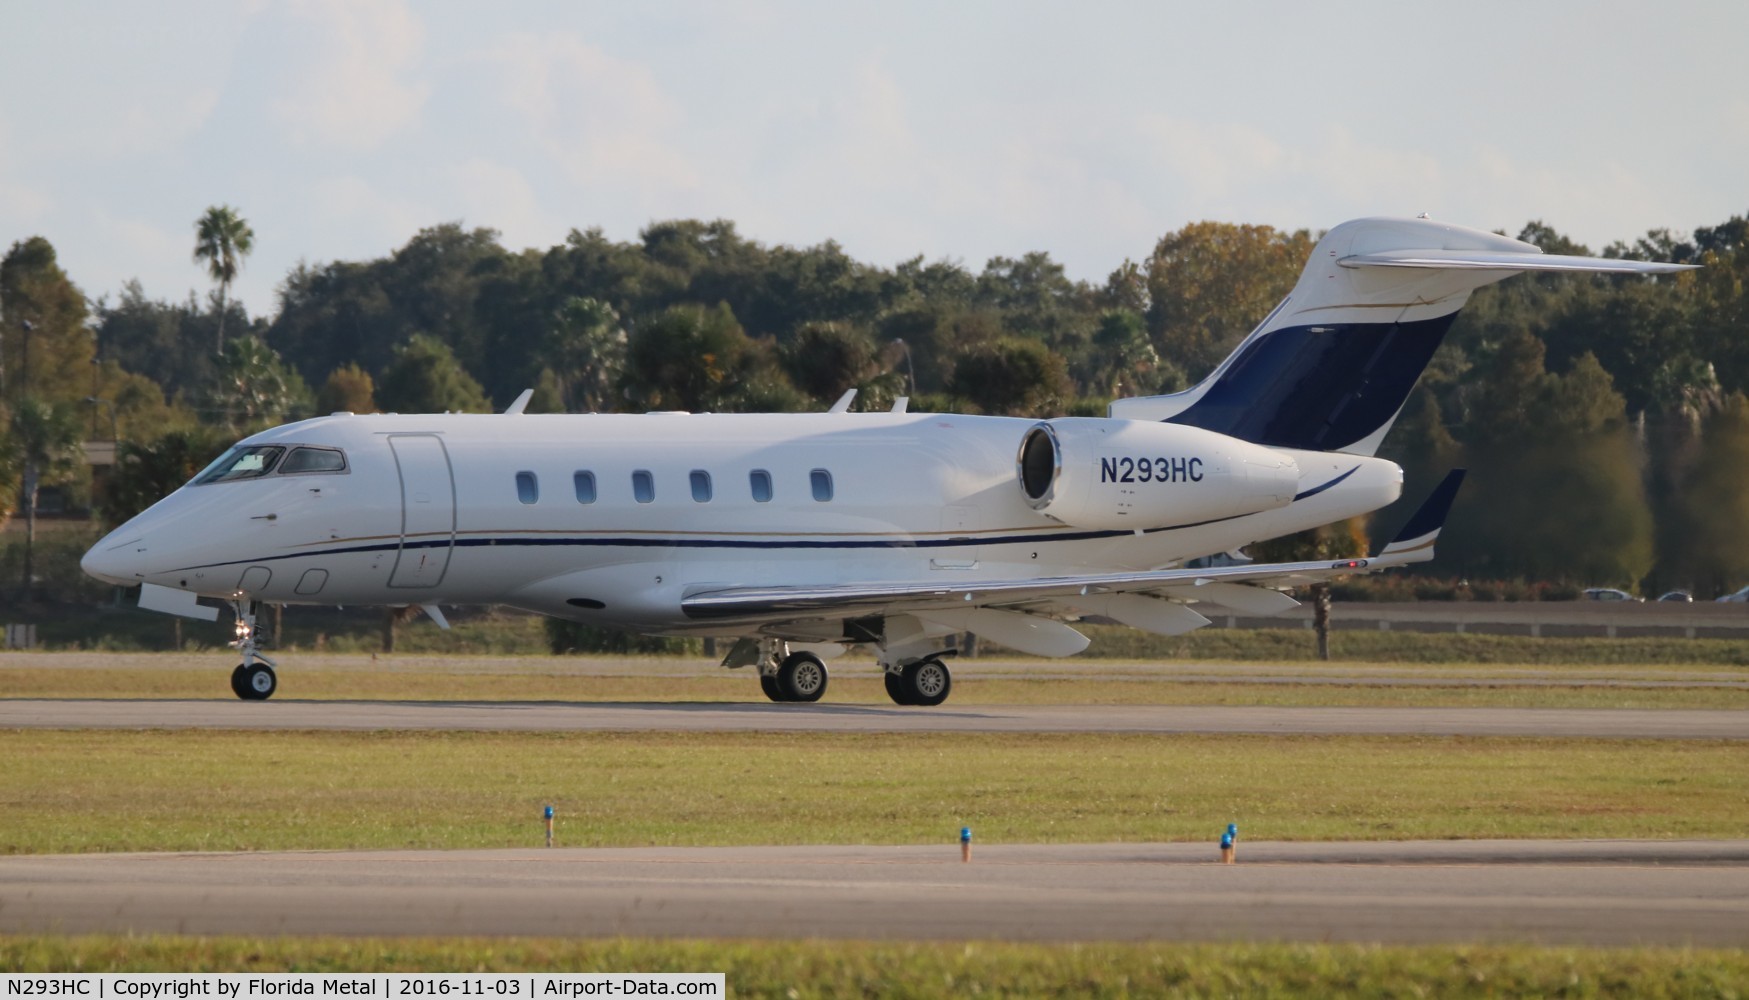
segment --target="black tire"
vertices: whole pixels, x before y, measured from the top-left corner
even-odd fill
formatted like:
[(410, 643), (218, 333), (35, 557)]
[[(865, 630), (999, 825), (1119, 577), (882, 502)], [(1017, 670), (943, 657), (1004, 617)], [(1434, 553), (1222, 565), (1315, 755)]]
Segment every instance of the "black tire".
[(277, 678), (272, 668), (264, 664), (257, 663), (242, 669), (241, 679), (242, 683), (238, 694), (242, 699), (255, 701), (266, 700), (274, 694), (277, 688)]
[(824, 662), (816, 655), (804, 652), (790, 654), (780, 665), (777, 676), (777, 683), (785, 701), (798, 702), (818, 702), (827, 689), (829, 678)]
[(905, 685), (905, 681), (902, 672), (885, 671), (883, 675), (886, 691), (889, 697), (896, 705), (905, 706), (913, 704)]
[(768, 675), (760, 674), (759, 679), (761, 690), (769, 700), (775, 702), (784, 701), (783, 695), (778, 685), (776, 677)]
[(231, 688), (236, 697), (243, 700), (248, 697), (245, 682), (245, 668), (244, 664), (239, 664), (234, 670), (231, 676)]
[(940, 659), (930, 658), (907, 665), (903, 675), (903, 685), (911, 704), (926, 707), (938, 706), (947, 700), (951, 687), (951, 674), (946, 665)]

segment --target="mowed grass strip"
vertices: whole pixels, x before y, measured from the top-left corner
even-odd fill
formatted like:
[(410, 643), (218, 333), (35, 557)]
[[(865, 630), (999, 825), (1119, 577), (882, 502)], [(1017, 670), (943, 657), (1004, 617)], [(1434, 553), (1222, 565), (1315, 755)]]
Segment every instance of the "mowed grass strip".
[[(1749, 644), (1739, 639), (1662, 637), (1535, 637), (1520, 635), (1334, 628), (1330, 637), (1332, 660), (1362, 662), (1581, 665), (1676, 664), (1732, 666), (1749, 666)], [(1180, 636), (1165, 637), (1116, 626), (1088, 626), (1082, 629), (1093, 641), (1084, 657), (1287, 662), (1314, 662), (1318, 659), (1313, 631), (1305, 628), (1255, 629), (1202, 628)], [(1339, 604), (1332, 614), (1366, 618), (1366, 604)]]
[(966, 824), (987, 844), (1211, 840), (1231, 821), (1251, 840), (1475, 838), (1717, 838), (1742, 836), (1749, 813), (1749, 743), (1734, 741), (1629, 741), (1408, 737), (1167, 736), (1110, 734), (414, 733), (15, 730), (0, 732), (0, 851), (15, 853), (127, 851), (514, 847), (540, 844), (542, 806), (556, 806), (558, 842), (565, 846), (947, 843)]
[[(1162, 672), (1136, 676), (979, 677), (974, 667), (956, 673), (953, 705), (1265, 705), (1278, 706), (1749, 709), (1749, 688), (1707, 686), (1633, 687), (1600, 684), (1586, 678), (1543, 678), (1517, 684), (1512, 677), (1442, 678), (1431, 674), (1412, 686), (1354, 676), (1339, 683), (1286, 683), (1230, 678), (1184, 681)], [(522, 670), (470, 672), (460, 668), (425, 671), (330, 669), (317, 660), (306, 666), (288, 662), (280, 672), (279, 698), (311, 700), (765, 702), (749, 671), (683, 676), (660, 673), (600, 676), (542, 668), (547, 661), (532, 657)], [(229, 667), (8, 667), (0, 660), (0, 696), (12, 698), (106, 698), (229, 699)], [(891, 704), (880, 681), (867, 670), (833, 677), (826, 701), (845, 704)], [(1185, 668), (1200, 673), (1219, 673), (1219, 667)]]
[(742, 998), (886, 997), (901, 1000), (955, 996), (1093, 997), (1484, 997), (1523, 996), (1671, 998), (1741, 997), (1749, 980), (1749, 955), (1740, 950), (1555, 948), (1524, 946), (1399, 947), (1302, 944), (1107, 944), (1051, 945), (981, 942), (880, 943), (812, 941), (695, 941), (524, 939), (298, 939), (84, 936), (0, 936), (0, 971), (159, 972), (723, 972), (730, 995)]

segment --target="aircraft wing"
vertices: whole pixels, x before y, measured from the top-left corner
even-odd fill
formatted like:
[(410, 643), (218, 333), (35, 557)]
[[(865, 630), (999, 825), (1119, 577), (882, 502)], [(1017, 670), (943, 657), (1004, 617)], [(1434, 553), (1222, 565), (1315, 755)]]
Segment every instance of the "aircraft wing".
[(1395, 539), (1373, 556), (1351, 559), (1238, 565), (1226, 567), (1076, 575), (1010, 580), (973, 580), (706, 589), (691, 594), (681, 602), (686, 615), (700, 621), (767, 622), (833, 616), (915, 614), (939, 620), (945, 615), (977, 609), (1036, 610), (1051, 614), (1065, 611), (1103, 615), (1140, 628), (1172, 634), (1202, 625), (1208, 620), (1173, 601), (1209, 602), (1250, 614), (1276, 614), (1298, 604), (1276, 589), (1431, 560), (1434, 544), (1465, 472), (1456, 469), (1445, 478)]

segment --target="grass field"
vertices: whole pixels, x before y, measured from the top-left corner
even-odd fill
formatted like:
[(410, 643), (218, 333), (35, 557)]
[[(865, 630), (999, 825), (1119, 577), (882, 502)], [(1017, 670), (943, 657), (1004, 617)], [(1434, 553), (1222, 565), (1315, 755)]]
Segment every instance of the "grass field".
[[(982, 843), (1208, 840), (1232, 820), (1250, 840), (1460, 838), (1738, 838), (1749, 825), (1749, 745), (1735, 742), (1479, 738), (925, 734), (143, 732), (0, 730), (0, 853), (184, 850), (515, 847), (541, 843), (540, 807), (555, 804), (562, 846), (950, 842), (961, 825), (974, 826)], [(735, 997), (1152, 996), (1749, 997), (1749, 952), (1729, 950), (1293, 945), (1052, 945), (928, 942), (212, 938), (0, 936), (0, 971), (363, 970), (724, 971)], [(1744, 682), (1743, 649), (1669, 642), (1690, 659), (1585, 657), (1585, 640), (1510, 640), (1420, 662), (1317, 662), (1266, 654), (1268, 633), (1207, 632), (1249, 644), (1224, 660), (972, 661), (957, 668), (954, 704), (1235, 704), (1749, 708)], [(752, 701), (752, 677), (704, 661), (544, 656), (336, 655), (284, 653), (280, 698), (577, 701)], [(229, 697), (229, 655), (211, 651), (173, 654), (0, 654), (0, 697)], [(836, 668), (829, 701), (886, 703), (877, 676), (861, 663)], [(1490, 659), (1542, 642), (1536, 657), (1494, 663)]]
[(1453, 838), (1696, 838), (1741, 836), (1749, 809), (1749, 746), (1740, 742), (1391, 737), (1176, 736), (1084, 734), (408, 733), (15, 730), (0, 732), (6, 779), (0, 786), (0, 852), (511, 847), (539, 843), (541, 806), (557, 806), (559, 843), (567, 846), (944, 843), (966, 824), (988, 843), (1201, 840), (1238, 821), (1249, 840)]
[[(989, 658), (956, 663), (953, 704), (1110, 704), (1749, 709), (1749, 669), (1714, 666), (1587, 666), (1345, 663), (1337, 664), (1158, 663), (1140, 660), (1005, 661)], [(654, 659), (597, 657), (397, 655), (393, 657), (307, 653), (282, 656), (278, 698), (326, 700), (535, 701), (762, 701), (749, 672), (724, 670), (704, 658)], [(0, 696), (19, 698), (229, 698), (228, 677), (234, 658), (222, 652), (140, 654), (92, 653), (16, 653), (0, 655)], [(885, 704), (889, 701), (871, 664), (848, 657), (834, 662), (828, 702)]]
[(510, 939), (298, 939), (0, 936), (0, 971), (472, 972), (724, 972), (730, 996), (758, 998), (872, 997), (909, 998), (1004, 996), (1120, 998), (1139, 997), (1545, 997), (1741, 998), (1749, 988), (1749, 954), (1739, 950), (1545, 948), (1522, 946), (1405, 947), (1261, 944), (1109, 944), (1054, 946), (983, 942), (908, 943)]

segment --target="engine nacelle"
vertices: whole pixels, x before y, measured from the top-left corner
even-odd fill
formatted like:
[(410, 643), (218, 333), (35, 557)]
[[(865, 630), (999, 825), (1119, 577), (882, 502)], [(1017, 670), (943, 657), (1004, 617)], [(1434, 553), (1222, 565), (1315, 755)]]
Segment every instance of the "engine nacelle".
[(1029, 506), (1069, 526), (1099, 529), (1140, 529), (1189, 524), (1270, 510), (1291, 503), (1297, 491), (1300, 473), (1294, 458), (1262, 446), (1187, 425), (1105, 418), (1061, 418), (1036, 424), (1024, 435), (1018, 456), (1018, 479)]

